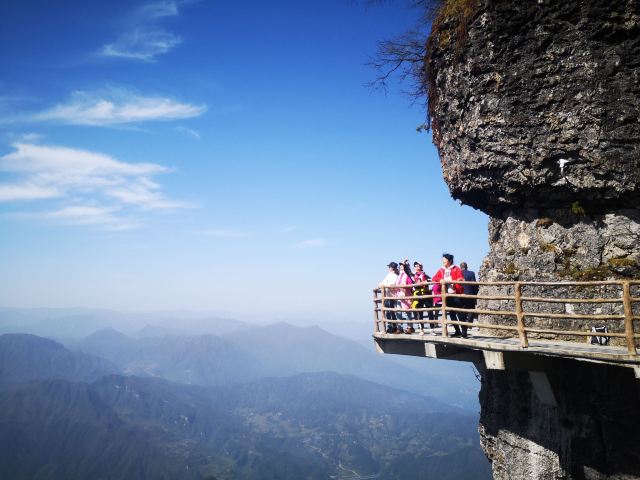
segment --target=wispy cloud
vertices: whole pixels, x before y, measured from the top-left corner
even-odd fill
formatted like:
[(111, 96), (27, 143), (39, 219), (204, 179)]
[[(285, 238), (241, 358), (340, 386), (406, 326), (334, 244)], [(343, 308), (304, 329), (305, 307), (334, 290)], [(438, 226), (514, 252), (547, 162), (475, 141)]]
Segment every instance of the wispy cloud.
[(167, 199), (163, 194), (160, 184), (152, 181), (150, 177), (171, 171), (166, 167), (153, 163), (131, 163), (122, 161), (101, 153), (67, 147), (24, 143), (14, 143), (12, 152), (0, 157), (0, 172), (6, 172), (12, 176), (13, 182), (0, 183), (0, 202), (32, 201), (50, 199), (56, 199), (62, 204), (51, 211), (40, 214), (44, 218), (61, 221), (61, 223), (79, 225), (100, 225), (114, 229), (132, 228), (140, 222), (128, 218), (132, 214), (125, 211), (125, 207), (134, 207), (139, 211), (158, 210), (167, 211), (188, 207), (187, 203)]
[(136, 205), (142, 208), (147, 209), (176, 210), (174, 209), (185, 208), (191, 206), (189, 203), (173, 201), (164, 198), (160, 191), (160, 185), (144, 177), (140, 177), (136, 182), (131, 182), (120, 187), (106, 190), (106, 194), (119, 200), (124, 203)]
[(289, 233), (294, 231), (298, 228), (294, 225), (290, 225), (286, 227), (282, 230), (283, 232), (284, 233)]
[(68, 101), (34, 114), (26, 116), (25, 120), (36, 121), (55, 122), (74, 125), (101, 126), (108, 126), (130, 124), (142, 122), (183, 119), (195, 117), (203, 114), (208, 108), (204, 105), (196, 105), (179, 102), (170, 98), (158, 96), (143, 96), (125, 89), (109, 88), (104, 90), (91, 92), (83, 91), (74, 92)]
[(17, 183), (15, 184), (0, 184), (0, 202), (23, 200), (45, 199), (58, 197), (63, 194), (55, 187), (36, 185), (29, 183)]
[(249, 236), (247, 232), (241, 231), (240, 230), (223, 228), (224, 229), (211, 229), (200, 232), (201, 234), (209, 237), (218, 238), (245, 238)]
[(182, 38), (163, 27), (161, 23), (165, 18), (178, 16), (180, 4), (175, 1), (162, 1), (146, 4), (131, 13), (129, 25), (114, 41), (103, 45), (99, 52), (100, 56), (136, 60), (146, 62), (155, 62), (158, 56), (165, 54), (182, 43)]
[(176, 131), (180, 132), (186, 135), (199, 140), (201, 139), (201, 137), (200, 133), (195, 130), (182, 126), (176, 126)]
[(318, 248), (326, 246), (327, 243), (325, 239), (321, 238), (314, 239), (310, 239), (304, 240), (293, 245), (293, 248), (299, 249), (310, 248)]
[(75, 205), (61, 208), (53, 211), (40, 214), (44, 218), (54, 220), (66, 225), (88, 225), (101, 226), (107, 230), (114, 231), (130, 230), (139, 227), (138, 223), (130, 221), (114, 214), (119, 210), (116, 208), (109, 208), (81, 205)]

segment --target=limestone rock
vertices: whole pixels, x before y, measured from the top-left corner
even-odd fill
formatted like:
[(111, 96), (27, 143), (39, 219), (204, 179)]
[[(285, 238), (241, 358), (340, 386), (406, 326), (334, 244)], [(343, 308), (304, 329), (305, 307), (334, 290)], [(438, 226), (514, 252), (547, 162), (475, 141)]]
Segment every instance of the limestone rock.
[(528, 2), (485, 0), (481, 4), (460, 46), (449, 38), (453, 34), (445, 29), (432, 35), (429, 70), (433, 78), (432, 107), (434, 131), (445, 177), (454, 198), (485, 211), (494, 212), (515, 206), (538, 208), (567, 208), (576, 201), (592, 211), (624, 207), (637, 207), (640, 203), (640, 26), (640, 4), (637, 0), (539, 1)]
[[(479, 280), (595, 280), (640, 278), (640, 0), (541, 0), (524, 2), (504, 0), (445, 0), (451, 4), (475, 9), (473, 15), (438, 19), (430, 37), (425, 68), (428, 73), (431, 123), (445, 178), (453, 197), (489, 214), (489, 252), (479, 272)], [(480, 439), (497, 479), (640, 479), (640, 429), (639, 384), (630, 369), (564, 360), (548, 375), (556, 400), (552, 404), (541, 402), (531, 379), (535, 372), (482, 372)], [(621, 305), (556, 303), (539, 306), (530, 301), (527, 312), (612, 314)], [(527, 322), (543, 329), (588, 330), (591, 325), (581, 320), (536, 318)], [(580, 292), (586, 298), (620, 295), (605, 285), (590, 293)], [(479, 294), (511, 295), (510, 286), (484, 287)], [(480, 309), (515, 308), (493, 300), (477, 302)], [(561, 286), (554, 293), (556, 298), (570, 298), (569, 286)], [(479, 320), (514, 324), (514, 317), (485, 318)], [(622, 321), (613, 322), (610, 331), (623, 331)], [(544, 296), (532, 286), (524, 296)], [(640, 288), (636, 287), (633, 296), (640, 296)]]

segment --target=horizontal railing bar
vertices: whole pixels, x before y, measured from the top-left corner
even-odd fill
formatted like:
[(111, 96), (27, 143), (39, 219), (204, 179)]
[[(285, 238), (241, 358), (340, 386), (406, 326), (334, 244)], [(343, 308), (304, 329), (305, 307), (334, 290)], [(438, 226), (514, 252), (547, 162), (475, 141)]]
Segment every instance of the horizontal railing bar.
[(621, 320), (625, 318), (624, 315), (611, 315), (589, 314), (570, 314), (548, 313), (532, 313), (524, 312), (525, 317), (544, 318), (571, 319), (581, 319), (604, 320)]
[(474, 322), (454, 321), (448, 321), (447, 323), (451, 325), (458, 325), (471, 327), (478, 326), (482, 326), (491, 329), (497, 329), (517, 331), (517, 326), (502, 325), (494, 324), (479, 324)]
[(411, 320), (401, 319), (402, 320), (396, 319), (388, 319), (380, 320), (381, 322), (383, 321), (387, 323), (399, 324), (402, 323), (436, 323), (440, 324), (443, 323), (439, 320), (430, 320), (427, 318), (423, 319), (419, 319), (417, 320), (415, 319)]
[[(490, 315), (514, 316), (517, 314), (512, 311), (490, 310), (474, 309), (467, 309), (455, 307), (446, 307), (447, 312), (452, 311), (459, 312), (474, 313)], [(436, 311), (441, 312), (443, 308), (439, 307), (428, 307), (430, 308), (414, 309), (390, 308), (384, 308), (384, 311), (393, 312), (410, 313), (414, 312), (427, 311)]]
[[(459, 294), (453, 293), (447, 293), (446, 295), (447, 297), (464, 298), (474, 299), (487, 300), (514, 300), (514, 296), (502, 296), (480, 295)], [(435, 295), (439, 297), (442, 295)]]
[(384, 308), (385, 313), (386, 312), (395, 312), (408, 313), (424, 311), (438, 311), (438, 312), (442, 310), (442, 308), (438, 306), (439, 307), (434, 307), (410, 309), (394, 308)]
[[(514, 300), (514, 297), (510, 296), (501, 296), (479, 295), (457, 294), (453, 294), (447, 293), (446, 296), (448, 297), (465, 298), (483, 300)], [(400, 300), (407, 299), (426, 299), (441, 298), (442, 294), (431, 294), (427, 295), (398, 296), (389, 295), (384, 297), (386, 299)], [(409, 288), (407, 287), (388, 287), (391, 288)], [(375, 300), (381, 300), (380, 298)]]
[[(446, 307), (447, 312), (451, 311), (483, 314), (490, 315), (515, 316), (515, 312), (495, 310), (467, 309), (455, 307)], [(394, 312), (409, 313), (423, 311), (436, 311), (441, 312), (443, 308), (439, 307), (429, 307), (431, 308), (413, 309), (391, 308), (384, 308), (384, 312)]]
[[(480, 324), (472, 322), (452, 321), (447, 321), (447, 325), (459, 325), (471, 327), (477, 326), (479, 327), (500, 330), (505, 330), (516, 331), (518, 327), (506, 325), (488, 324)], [(387, 323), (397, 324), (404, 323), (436, 323), (441, 326), (442, 322), (439, 320), (435, 320), (430, 322), (429, 319), (414, 320), (401, 320), (396, 319), (392, 320), (383, 320)]]
[[(411, 284), (416, 286), (427, 285), (432, 285), (444, 283), (449, 284), (474, 285), (483, 286), (483, 285), (494, 286), (504, 286), (515, 285), (515, 283), (519, 283), (524, 286), (534, 286), (538, 285), (543, 286), (590, 286), (613, 285), (622, 285), (625, 281), (615, 280), (589, 281), (559, 281), (555, 282), (549, 281), (522, 281), (518, 282), (512, 281), (477, 281), (455, 280), (448, 281), (430, 281)], [(640, 285), (640, 280), (628, 282), (632, 285)], [(378, 286), (373, 291), (379, 291), (382, 287)], [(390, 288), (397, 287), (397, 285), (384, 286)]]
[(385, 297), (385, 299), (390, 300), (394, 300), (398, 301), (403, 300), (411, 300), (416, 299), (414, 300), (427, 299), (431, 299), (437, 297), (441, 297), (438, 295), (417, 295), (412, 296), (389, 296)]
[[(584, 337), (597, 336), (623, 338), (625, 337), (625, 333), (609, 332), (573, 331), (561, 330), (553, 330), (527, 327), (525, 332), (531, 333), (572, 336), (586, 336)], [(471, 322), (453, 321), (448, 321), (447, 324), (490, 329), (501, 330), (518, 331), (516, 326), (488, 324)], [(429, 323), (403, 320), (395, 320), (384, 320), (388, 323), (392, 323), (396, 324), (403, 323)], [(635, 335), (636, 338), (640, 338), (640, 335)], [(439, 320), (434, 322), (440, 324)]]
[(552, 282), (524, 281), (518, 282), (524, 286), (534, 286), (538, 285), (543, 286), (589, 286), (612, 285), (622, 285), (624, 281), (614, 280), (605, 280), (601, 281), (586, 281)]
[(556, 298), (532, 297), (522, 297), (521, 299), (524, 303), (524, 301), (537, 302), (560, 303), (618, 303), (622, 302), (622, 298), (591, 299), (578, 299)]
[(517, 326), (502, 325), (492, 324), (476, 323), (471, 324), (474, 326), (478, 326), (480, 328), (497, 329), (513, 331), (517, 331)]
[(474, 309), (468, 309), (456, 307), (451, 307), (447, 306), (446, 308), (447, 312), (452, 311), (456, 312), (473, 313), (492, 315), (515, 316), (517, 312), (511, 311), (492, 310)]
[[(613, 320), (618, 320), (625, 319), (623, 315), (580, 314), (539, 313), (538, 312), (522, 312), (526, 317), (545, 318), (572, 319)], [(459, 307), (446, 306), (447, 311), (493, 315), (514, 316), (517, 314), (513, 311), (501, 310), (468, 309)], [(426, 308), (412, 308), (408, 309), (402, 308), (384, 308), (384, 311), (406, 313), (430, 311), (441, 311), (443, 307), (430, 307)], [(633, 320), (640, 320), (640, 316), (634, 316)], [(377, 312), (383, 309), (376, 309)]]
[(602, 332), (580, 331), (556, 330), (544, 329), (529, 327), (526, 328), (527, 333), (537, 333), (557, 335), (563, 335), (568, 336), (572, 335), (577, 336), (596, 336), (617, 337), (624, 338), (626, 334), (622, 333), (607, 332), (609, 333)]

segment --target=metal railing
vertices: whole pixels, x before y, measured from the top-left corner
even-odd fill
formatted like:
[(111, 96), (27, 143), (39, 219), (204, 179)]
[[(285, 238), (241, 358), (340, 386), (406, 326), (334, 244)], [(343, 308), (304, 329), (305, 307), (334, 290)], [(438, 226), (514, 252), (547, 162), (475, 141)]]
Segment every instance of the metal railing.
[[(387, 333), (387, 324), (416, 323), (437, 323), (442, 326), (441, 333), (443, 337), (449, 337), (448, 326), (455, 325), (502, 331), (501, 337), (507, 336), (518, 337), (521, 347), (528, 348), (530, 334), (576, 337), (597, 337), (619, 338), (626, 347), (629, 354), (637, 355), (636, 343), (640, 337), (634, 328), (634, 321), (640, 321), (640, 315), (635, 314), (639, 307), (640, 297), (632, 297), (632, 288), (640, 286), (640, 281), (620, 281), (613, 280), (593, 282), (535, 282), (531, 281), (497, 282), (440, 282), (441, 294), (415, 295), (415, 287), (433, 286), (438, 282), (427, 282), (406, 286), (380, 286), (374, 289), (374, 313), (375, 333)], [(510, 294), (472, 295), (449, 293), (447, 289), (452, 283), (502, 288)], [(441, 297), (442, 305), (423, 308), (393, 308), (385, 306), (385, 300), (422, 301)], [(594, 332), (590, 330), (564, 330), (562, 323), (567, 320), (580, 320), (584, 323), (595, 322), (599, 325), (612, 326), (607, 332)], [(500, 308), (462, 308), (446, 301), (451, 298), (474, 299), (484, 303), (500, 301)], [(596, 305), (610, 304), (609, 313), (574, 313), (577, 304)], [(431, 320), (427, 318), (393, 319), (391, 312), (401, 313), (438, 312), (440, 318)], [(479, 315), (479, 322), (460, 321), (447, 318), (451, 311)], [(572, 289), (584, 295), (560, 298), (544, 294), (546, 288), (567, 291)], [(541, 305), (565, 304), (565, 313), (541, 311)], [(585, 296), (597, 294), (599, 289), (620, 290), (619, 294), (602, 298)], [(492, 316), (515, 317), (515, 324), (493, 323), (489, 320)], [(526, 287), (544, 293), (533, 296), (522, 295)], [(544, 328), (539, 325), (547, 319), (553, 322), (552, 328)], [(412, 295), (396, 296), (399, 288)], [(524, 308), (528, 305), (538, 305), (532, 309)]]

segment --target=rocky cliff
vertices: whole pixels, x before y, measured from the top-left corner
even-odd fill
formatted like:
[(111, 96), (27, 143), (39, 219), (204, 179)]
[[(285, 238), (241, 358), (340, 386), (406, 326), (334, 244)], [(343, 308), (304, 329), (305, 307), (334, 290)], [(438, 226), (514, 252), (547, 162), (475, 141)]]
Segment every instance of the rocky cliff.
[[(434, 141), (439, 150), (444, 177), (454, 198), (490, 214), (489, 239), (490, 251), (480, 271), (482, 280), (602, 280), (610, 278), (640, 278), (640, 2), (636, 0), (543, 0), (524, 2), (509, 0), (447, 0), (435, 21), (428, 44), (425, 68), (429, 85), (429, 108)], [(565, 361), (549, 378), (555, 401), (543, 405), (532, 391), (530, 373), (484, 371), (481, 398), (481, 432), (483, 448), (493, 464), (495, 478), (640, 478), (640, 460), (635, 446), (640, 439), (638, 382), (628, 370)], [(568, 307), (559, 303), (557, 312), (564, 313)]]

